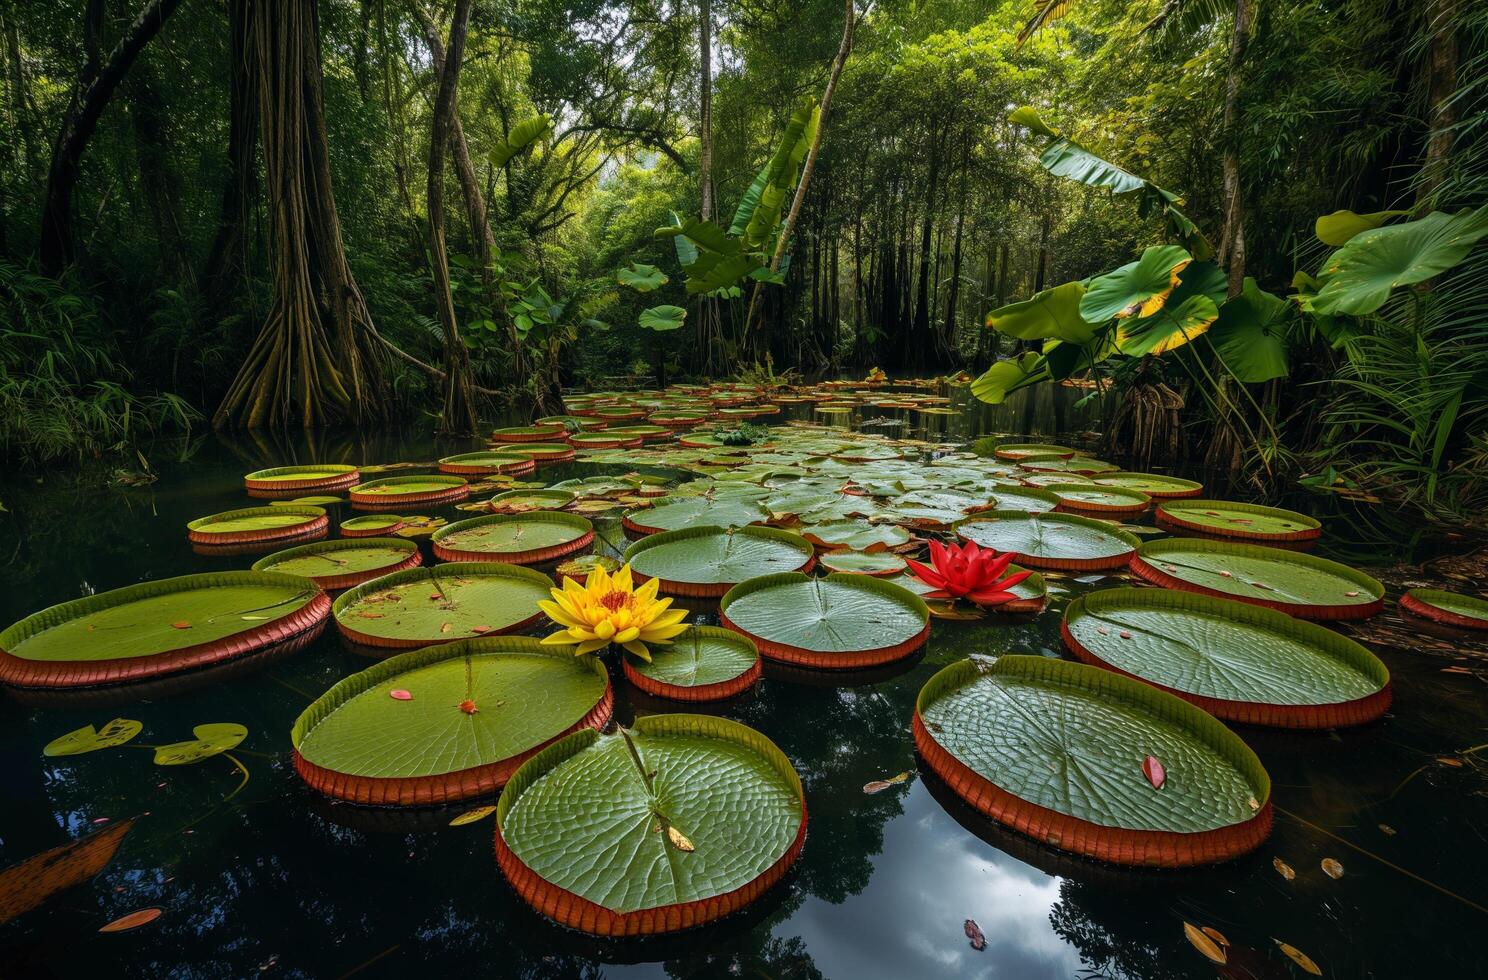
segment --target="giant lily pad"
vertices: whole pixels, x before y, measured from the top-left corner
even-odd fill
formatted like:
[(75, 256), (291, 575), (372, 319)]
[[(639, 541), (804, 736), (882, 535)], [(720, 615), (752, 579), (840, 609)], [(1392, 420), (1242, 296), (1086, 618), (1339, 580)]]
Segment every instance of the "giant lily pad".
[(522, 762), (553, 741), (582, 727), (601, 726), (609, 720), (612, 697), (606, 669), (595, 657), (574, 657), (571, 648), (546, 646), (531, 637), (497, 637), (454, 642), (396, 656), (338, 682), (301, 714), (290, 733), (297, 770), (310, 786), (325, 794), (366, 804), (428, 805), (492, 793), (504, 785)]
[(1018, 461), (1040, 456), (1069, 458), (1075, 456), (1077, 451), (1073, 448), (1052, 444), (1022, 444), (1006, 443), (995, 445), (992, 455), (999, 459)]
[(479, 451), (445, 457), (439, 460), (439, 468), (442, 473), (458, 475), (486, 475), (495, 473), (511, 475), (522, 475), (535, 470), (535, 461), (529, 456), (518, 452)]
[(399, 538), (354, 538), (314, 543), (274, 553), (253, 563), (253, 571), (274, 572), (308, 578), (324, 589), (331, 590), (348, 588), (399, 569), (415, 567), (422, 562), (417, 543)]
[(538, 443), (526, 442), (504, 445), (502, 450), (530, 457), (538, 466), (568, 461), (576, 456), (574, 448), (566, 443)]
[(503, 444), (502, 451), (516, 451), (512, 446), (504, 444), (539, 443), (563, 436), (568, 427), (562, 422), (544, 422), (536, 425), (498, 428), (492, 432), (491, 438), (494, 443)]
[(1237, 539), (1263, 541), (1304, 541), (1316, 539), (1321, 533), (1321, 524), (1315, 519), (1295, 511), (1230, 501), (1198, 499), (1183, 499), (1161, 503), (1156, 509), (1156, 524), (1168, 530), (1185, 530)]
[(340, 490), (351, 486), (359, 480), (357, 466), (336, 464), (287, 466), (260, 470), (247, 474), (244, 478), (244, 484), (249, 496), (261, 498), (275, 498), (299, 496), (308, 490)]
[(1197, 482), (1165, 475), (1134, 472), (1115, 472), (1095, 475), (1090, 479), (1097, 485), (1123, 488), (1142, 492), (1154, 499), (1163, 499), (1199, 496), (1203, 491), (1203, 485)]
[(1384, 589), (1378, 581), (1350, 567), (1321, 558), (1260, 545), (1196, 539), (1169, 539), (1144, 544), (1130, 562), (1133, 572), (1154, 584), (1262, 605), (1310, 619), (1363, 619), (1382, 609)]
[(992, 511), (978, 514), (956, 525), (957, 533), (964, 539), (999, 552), (1013, 552), (1017, 563), (1033, 568), (1067, 570), (1103, 570), (1124, 566), (1141, 543), (1138, 538), (1101, 521), (1068, 514), (1051, 513), (1037, 514), (1015, 511)]
[(1109, 589), (1078, 598), (1066, 608), (1061, 631), (1069, 648), (1084, 661), (1118, 671), (1179, 696), (1224, 720), (1292, 728), (1324, 728), (1363, 723), (1380, 716), (1390, 704), (1390, 677), (1385, 666), (1362, 646), (1335, 632), (1275, 611), (1230, 600), (1171, 590)]
[(492, 561), (519, 564), (535, 564), (563, 557), (590, 547), (594, 540), (593, 523), (578, 515), (547, 511), (534, 511), (529, 513), (489, 515), (453, 523), (436, 531), (431, 538), (435, 554), (444, 561)]
[(359, 538), (374, 537), (395, 532), (404, 525), (404, 520), (401, 516), (388, 514), (379, 514), (355, 517), (340, 523), (340, 531), (343, 538)]
[(1139, 491), (1113, 487), (1102, 487), (1094, 485), (1059, 483), (1046, 485), (1042, 488), (1059, 498), (1059, 510), (1080, 513), (1086, 513), (1115, 518), (1133, 517), (1146, 511), (1151, 499), (1148, 495)]
[(393, 649), (409, 649), (490, 634), (509, 633), (535, 623), (542, 615), (536, 604), (548, 598), (552, 580), (537, 571), (520, 566), (498, 563), (463, 562), (452, 565), (417, 568), (394, 573), (344, 592), (334, 603), (334, 614), (340, 631), (349, 639), (364, 646)]
[(941, 670), (919, 691), (913, 723), (916, 746), (927, 763), (957, 794), (986, 816), (1058, 848), (1117, 863), (1175, 867), (1222, 861), (1256, 848), (1270, 832), (1270, 779), (1255, 754), (1223, 724), (1195, 706), (1140, 682), (1094, 667), (1036, 656), (1004, 656), (996, 660), (962, 660)]
[(628, 535), (635, 537), (698, 526), (735, 527), (766, 523), (770, 517), (768, 510), (755, 497), (735, 496), (720, 496), (713, 498), (666, 498), (649, 509), (628, 512), (622, 521)]
[(516, 891), (536, 909), (568, 926), (609, 936), (657, 933), (699, 925), (742, 908), (781, 878), (799, 853), (807, 823), (800, 779), (781, 751), (761, 733), (720, 717), (664, 713), (639, 719), (632, 730), (610, 735), (581, 730), (538, 753), (513, 776), (497, 805), (497, 861)]
[(353, 506), (364, 509), (414, 504), (455, 502), (469, 495), (469, 484), (462, 478), (450, 475), (392, 477), (371, 481), (351, 488), (350, 496)]
[(799, 573), (780, 573), (747, 580), (725, 594), (720, 604), (720, 622), (752, 638), (766, 658), (805, 666), (838, 669), (858, 669), (882, 665), (911, 655), (923, 645), (928, 634), (929, 611), (922, 599), (910, 591), (867, 575), (834, 573), (821, 580)]
[(873, 524), (859, 520), (848, 520), (809, 525), (801, 528), (800, 532), (808, 541), (826, 550), (849, 549), (867, 552), (873, 552), (899, 547), (908, 543), (911, 538), (910, 532), (901, 527), (890, 524)]
[(296, 505), (292, 506), (247, 508), (224, 512), (192, 520), (187, 524), (189, 540), (197, 544), (215, 545), (300, 539), (321, 536), (327, 532), (329, 521), (325, 510), (319, 507)]
[(624, 658), (625, 675), (635, 686), (654, 696), (695, 702), (718, 700), (737, 695), (755, 683), (761, 675), (761, 664), (757, 647), (750, 638), (731, 630), (706, 626), (690, 626), (670, 643), (654, 650), (650, 662), (631, 657)]
[(750, 578), (782, 571), (810, 570), (813, 560), (813, 545), (797, 534), (772, 528), (749, 526), (729, 529), (704, 525), (651, 535), (630, 546), (623, 557), (641, 580), (656, 578), (661, 580), (659, 588), (665, 593), (701, 597), (721, 596), (733, 586)]
[(538, 510), (560, 510), (577, 498), (572, 490), (555, 488), (535, 489), (513, 490), (494, 495), (486, 505), (492, 512), (512, 514), (522, 513)]
[(832, 571), (848, 574), (862, 574), (876, 576), (891, 576), (906, 569), (906, 561), (898, 555), (887, 551), (867, 552), (843, 549), (827, 552), (820, 558), (823, 567)]
[(305, 578), (262, 572), (232, 571), (193, 575), (142, 583), (57, 605), (19, 621), (0, 634), (0, 683), (21, 687), (74, 688), (148, 679), (216, 664), (255, 653), (274, 654), (296, 650), (319, 634), (330, 610), (330, 601), (319, 588)]
[(1407, 591), (1400, 601), (1400, 606), (1413, 614), (1462, 628), (1483, 630), (1488, 628), (1488, 600), (1441, 590), (1414, 588)]

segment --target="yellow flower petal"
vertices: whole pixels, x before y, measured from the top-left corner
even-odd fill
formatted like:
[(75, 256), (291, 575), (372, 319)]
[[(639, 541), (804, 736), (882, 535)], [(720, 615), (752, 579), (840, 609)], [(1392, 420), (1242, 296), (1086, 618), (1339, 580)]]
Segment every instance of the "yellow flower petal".
[(632, 626), (614, 634), (614, 641), (623, 645), (634, 640), (640, 635), (641, 631), (639, 628)]
[(614, 591), (629, 592), (634, 592), (633, 578), (630, 565), (626, 563), (610, 577), (610, 589)]
[(645, 661), (650, 662), (652, 658), (649, 650), (644, 643), (637, 641), (632, 641), (622, 644), (625, 649), (639, 658)]
[(546, 600), (538, 601), (538, 607), (551, 619), (555, 622), (567, 626), (576, 625), (576, 620), (565, 612), (555, 603)]
[(589, 653), (602, 648), (607, 645), (607, 641), (601, 640), (593, 640), (580, 644), (575, 650), (575, 655), (581, 655)]
[(593, 632), (596, 637), (607, 641), (616, 636), (616, 629), (613, 623), (607, 620), (595, 624)]
[(659, 580), (653, 577), (636, 589), (635, 593), (637, 600), (644, 602), (651, 602), (655, 597), (659, 587)]
[(574, 641), (568, 634), (566, 629), (543, 638), (540, 643), (546, 645), (573, 645)]
[(678, 635), (687, 628), (685, 624), (676, 624), (662, 627), (651, 626), (640, 631), (641, 638), (649, 642), (669, 639)]

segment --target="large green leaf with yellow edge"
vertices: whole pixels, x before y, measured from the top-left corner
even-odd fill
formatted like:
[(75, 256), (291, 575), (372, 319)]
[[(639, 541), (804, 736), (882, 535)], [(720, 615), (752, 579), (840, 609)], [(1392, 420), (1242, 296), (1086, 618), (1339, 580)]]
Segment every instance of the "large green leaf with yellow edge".
[(1081, 317), (1088, 322), (1099, 323), (1115, 318), (1148, 316), (1162, 308), (1167, 298), (1180, 282), (1180, 273), (1192, 260), (1190, 253), (1176, 244), (1148, 247), (1139, 259), (1091, 281), (1080, 303), (1079, 310)]
[(523, 865), (548, 883), (613, 912), (622, 913), (709, 900), (748, 886), (789, 853), (806, 820), (800, 779), (782, 752), (761, 733), (733, 721), (704, 715), (662, 714), (641, 718), (631, 729), (604, 736), (589, 728), (568, 736), (534, 756), (511, 778), (497, 807), (497, 827), (502, 843)]
[(1319, 216), (1315, 223), (1315, 233), (1317, 238), (1327, 245), (1339, 247), (1345, 244), (1353, 237), (1362, 232), (1382, 226), (1389, 218), (1409, 214), (1404, 210), (1390, 210), (1361, 214), (1346, 209), (1336, 211), (1328, 215)]
[(1149, 354), (1161, 354), (1184, 345), (1205, 333), (1218, 317), (1218, 310), (1211, 298), (1201, 294), (1192, 294), (1176, 306), (1165, 306), (1147, 318), (1122, 320), (1117, 332), (1116, 346), (1121, 352), (1130, 356)]
[(1080, 318), (1080, 303), (1087, 290), (1081, 282), (1070, 282), (1043, 291), (1024, 301), (1004, 306), (987, 314), (987, 326), (1009, 336), (1027, 340), (1052, 338), (1083, 345), (1092, 339), (1096, 326)]
[(1356, 234), (1325, 261), (1320, 276), (1323, 285), (1311, 300), (1311, 308), (1315, 313), (1365, 315), (1378, 311), (1395, 287), (1423, 282), (1457, 265), (1488, 232), (1488, 204), (1476, 210), (1465, 210), (1453, 215), (1435, 211), (1419, 220), (1377, 228)]

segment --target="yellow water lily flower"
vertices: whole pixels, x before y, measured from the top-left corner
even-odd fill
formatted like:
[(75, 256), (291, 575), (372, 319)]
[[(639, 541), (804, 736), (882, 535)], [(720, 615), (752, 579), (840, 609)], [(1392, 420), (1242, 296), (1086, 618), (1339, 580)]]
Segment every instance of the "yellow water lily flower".
[(686, 610), (669, 610), (672, 598), (656, 599), (659, 582), (653, 578), (636, 588), (630, 567), (627, 563), (612, 574), (597, 565), (589, 574), (583, 586), (571, 578), (565, 578), (563, 587), (551, 589), (552, 600), (539, 601), (539, 606), (552, 620), (566, 628), (543, 639), (543, 644), (576, 645), (576, 655), (592, 652), (614, 642), (644, 660), (651, 660), (648, 644), (666, 644), (685, 629)]

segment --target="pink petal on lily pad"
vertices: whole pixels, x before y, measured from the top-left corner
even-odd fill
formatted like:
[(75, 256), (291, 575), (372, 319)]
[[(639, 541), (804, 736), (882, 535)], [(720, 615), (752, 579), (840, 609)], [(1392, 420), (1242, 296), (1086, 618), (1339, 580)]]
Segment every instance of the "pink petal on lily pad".
[(405, 689), (394, 689), (389, 692), (389, 696), (395, 700), (406, 701), (414, 700), (411, 692)]

